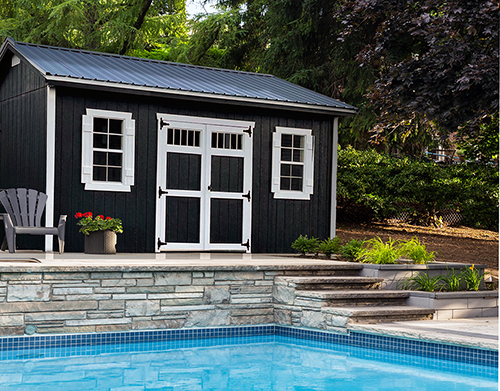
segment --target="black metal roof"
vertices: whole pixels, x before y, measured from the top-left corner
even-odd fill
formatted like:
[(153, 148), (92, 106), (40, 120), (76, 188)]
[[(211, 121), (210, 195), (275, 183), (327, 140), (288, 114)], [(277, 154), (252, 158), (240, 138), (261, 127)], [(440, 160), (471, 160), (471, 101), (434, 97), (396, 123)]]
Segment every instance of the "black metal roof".
[(257, 102), (278, 105), (292, 108), (313, 109), (339, 115), (352, 115), (358, 111), (355, 107), (270, 75), (213, 68), (102, 53), (18, 42), (8, 38), (0, 51), (0, 56), (4, 55), (6, 47), (10, 47), (13, 51), (30, 63), (42, 73), (47, 80), (72, 82), (81, 84), (112, 85), (120, 88), (147, 89), (161, 90), (162, 92), (216, 98), (221, 98), (246, 102)]

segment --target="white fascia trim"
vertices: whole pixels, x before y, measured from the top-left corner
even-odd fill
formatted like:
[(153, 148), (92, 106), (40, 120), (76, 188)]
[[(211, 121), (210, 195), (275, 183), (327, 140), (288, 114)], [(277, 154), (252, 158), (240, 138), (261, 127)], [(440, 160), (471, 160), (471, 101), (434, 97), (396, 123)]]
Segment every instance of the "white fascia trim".
[(162, 119), (167, 122), (178, 122), (195, 124), (210, 125), (216, 126), (237, 127), (245, 128), (246, 129), (250, 127), (254, 129), (256, 123), (251, 121), (233, 120), (205, 117), (189, 116), (157, 113), (157, 121)]
[[(47, 227), (54, 227), (54, 210), (55, 188), (55, 159), (56, 107), (56, 89), (51, 86), (47, 86), (47, 125), (46, 134), (47, 138), (46, 157), (46, 193), (48, 197), (46, 204), (45, 217), (45, 223)], [(49, 252), (53, 251), (53, 235), (45, 235), (45, 251)]]
[(332, 149), (332, 158), (331, 197), (331, 205), (330, 228), (330, 238), (334, 238), (336, 235), (336, 218), (337, 196), (337, 176), (338, 154), (338, 117), (335, 117), (333, 122)]
[(354, 115), (359, 112), (354, 109), (316, 105), (310, 105), (292, 102), (275, 101), (271, 100), (224, 95), (190, 91), (185, 91), (166, 88), (121, 84), (103, 81), (88, 80), (59, 76), (51, 76), (43, 75), (47, 80), (57, 82), (71, 83), (84, 85), (105, 87), (107, 88), (112, 87), (120, 89), (126, 89), (136, 91), (152, 92), (161, 93), (167, 95), (188, 96), (205, 98), (217, 100), (226, 100), (245, 103), (262, 103), (268, 105), (322, 111), (329, 114), (337, 114)]

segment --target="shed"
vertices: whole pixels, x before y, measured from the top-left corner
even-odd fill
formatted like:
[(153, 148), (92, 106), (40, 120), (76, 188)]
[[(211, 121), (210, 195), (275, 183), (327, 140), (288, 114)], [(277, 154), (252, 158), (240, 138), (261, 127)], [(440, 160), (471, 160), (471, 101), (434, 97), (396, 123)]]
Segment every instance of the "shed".
[[(194, 251), (242, 251), (258, 253), (285, 253), (291, 251), (290, 244), (301, 234), (323, 238), (335, 236), (337, 132), (339, 118), (356, 114), (357, 108), (270, 75), (203, 67), (102, 53), (17, 42), (8, 38), (0, 48), (0, 188), (33, 188), (48, 194), (45, 224), (53, 226), (55, 215), (68, 214), (66, 251), (83, 252), (83, 235), (79, 233), (73, 214), (86, 211), (122, 219), (125, 232), (118, 238), (117, 250), (123, 252)], [(53, 237), (45, 238), (45, 251), (53, 250)]]

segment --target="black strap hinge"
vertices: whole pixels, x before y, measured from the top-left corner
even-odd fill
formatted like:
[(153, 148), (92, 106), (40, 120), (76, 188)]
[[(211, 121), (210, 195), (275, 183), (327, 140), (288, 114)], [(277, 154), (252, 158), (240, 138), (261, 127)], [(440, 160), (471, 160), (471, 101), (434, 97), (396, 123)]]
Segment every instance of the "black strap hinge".
[(164, 121), (162, 117), (160, 120), (160, 129), (161, 129), (165, 126), (169, 126), (170, 124)]
[(158, 249), (160, 249), (162, 245), (167, 245), (167, 242), (160, 241), (162, 240), (159, 238), (158, 237), (157, 244)]
[(247, 194), (243, 194), (242, 197), (247, 198), (250, 203), (251, 198), (251, 194), (250, 189)]
[(249, 137), (251, 137), (252, 133), (252, 127), (250, 126), (249, 125), (248, 129), (243, 130), (244, 133), (248, 133)]
[(241, 244), (243, 246), (247, 248), (248, 251), (250, 248), (250, 241), (248, 238), (246, 242)]
[(162, 190), (161, 186), (159, 186), (158, 191), (158, 196), (160, 199), (162, 195), (168, 194), (168, 191), (166, 191)]

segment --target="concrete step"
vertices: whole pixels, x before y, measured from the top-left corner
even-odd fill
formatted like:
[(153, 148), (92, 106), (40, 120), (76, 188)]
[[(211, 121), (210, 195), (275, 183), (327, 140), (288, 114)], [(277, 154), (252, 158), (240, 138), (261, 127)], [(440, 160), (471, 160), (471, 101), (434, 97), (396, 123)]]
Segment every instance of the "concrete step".
[(365, 277), (355, 276), (282, 276), (275, 278), (275, 284), (282, 285), (302, 291), (307, 290), (312, 290), (316, 291), (321, 290), (373, 290), (380, 289), (380, 285), (383, 280), (382, 278)]
[(320, 310), (336, 317), (344, 317), (349, 319), (347, 323), (363, 323), (368, 324), (381, 323), (385, 323), (397, 321), (426, 320), (432, 320), (435, 311), (431, 309), (409, 306), (386, 306), (358, 307), (353, 306), (351, 307), (325, 307)]
[(374, 290), (316, 290), (312, 291), (296, 290), (295, 292), (296, 296), (295, 300), (296, 304), (312, 307), (335, 307), (372, 306), (405, 306), (406, 299), (410, 297), (410, 292), (404, 291)]
[(288, 270), (283, 272), (283, 276), (304, 276), (302, 277), (311, 276), (358, 276), (363, 269), (363, 264), (357, 263), (350, 263), (346, 262), (342, 263), (336, 263), (332, 262), (332, 265), (328, 265), (328, 266), (321, 269), (313, 270), (302, 270), (298, 271), (294, 270)]

